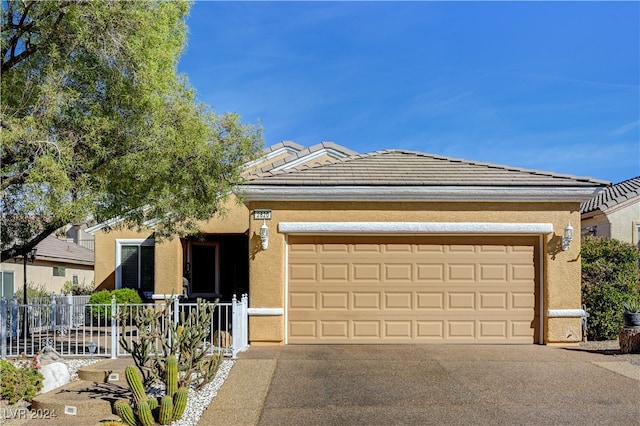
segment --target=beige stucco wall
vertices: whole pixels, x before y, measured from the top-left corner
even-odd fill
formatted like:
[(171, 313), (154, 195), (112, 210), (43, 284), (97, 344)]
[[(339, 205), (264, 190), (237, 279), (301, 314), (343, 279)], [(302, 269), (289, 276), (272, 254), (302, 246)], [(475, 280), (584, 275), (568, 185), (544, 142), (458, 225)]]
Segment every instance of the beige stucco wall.
[[(94, 280), (94, 271), (92, 266), (88, 265), (80, 265), (67, 263), (52, 262), (37, 260), (33, 263), (27, 263), (27, 283), (42, 286), (49, 293), (53, 292), (60, 294), (65, 282), (72, 282), (73, 276), (77, 274), (79, 285), (90, 285)], [(21, 260), (16, 263), (10, 260), (0, 264), (0, 270), (14, 272), (14, 291), (17, 292), (23, 289), (24, 283), (24, 266)], [(60, 266), (65, 268), (65, 277), (53, 276), (53, 266)]]
[(589, 231), (595, 227), (595, 234), (594, 236), (610, 238), (611, 235), (609, 222), (607, 218), (603, 213), (600, 212), (587, 218), (583, 218), (581, 221), (581, 234), (585, 235), (589, 235)]
[(638, 200), (629, 204), (621, 205), (620, 208), (614, 208), (609, 212), (606, 213), (611, 224), (610, 237), (622, 241), (629, 243), (637, 243), (633, 235), (637, 232), (635, 226), (640, 220), (640, 197)]
[[(579, 203), (373, 203), (263, 202), (253, 202), (248, 204), (250, 209), (272, 209), (272, 220), (267, 222), (270, 229), (269, 249), (265, 251), (260, 250), (259, 229), (263, 221), (251, 221), (250, 232), (250, 304), (252, 308), (285, 308), (285, 270), (286, 236), (277, 231), (279, 222), (347, 222), (351, 221), (376, 222), (494, 222), (517, 223), (549, 223), (553, 225), (554, 233), (543, 237), (544, 268), (542, 274), (544, 282), (544, 313), (549, 309), (577, 309), (581, 308), (579, 244), (580, 236), (578, 231), (569, 251), (561, 251), (561, 235), (569, 220), (574, 224), (580, 223)], [(284, 316), (255, 316), (250, 318), (250, 341), (255, 344), (284, 343)], [(547, 318), (545, 313), (544, 328), (544, 343), (578, 342), (580, 318)]]
[[(106, 232), (100, 231), (95, 234), (95, 281), (97, 289), (115, 289), (116, 247), (116, 240), (121, 239), (154, 239), (153, 230), (138, 231), (123, 229)], [(182, 246), (179, 238), (156, 240), (155, 249), (155, 294), (182, 294)], [(249, 212), (247, 207), (239, 203), (235, 197), (231, 197), (223, 206), (223, 213), (206, 222), (199, 224), (202, 233), (212, 233), (229, 234), (244, 233), (248, 230)]]

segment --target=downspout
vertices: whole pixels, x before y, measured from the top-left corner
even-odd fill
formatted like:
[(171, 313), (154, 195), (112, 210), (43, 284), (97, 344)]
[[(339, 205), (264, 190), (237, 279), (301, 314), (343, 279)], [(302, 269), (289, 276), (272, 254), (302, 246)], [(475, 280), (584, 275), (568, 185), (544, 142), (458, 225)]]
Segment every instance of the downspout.
[(544, 304), (544, 266), (545, 262), (544, 253), (544, 235), (539, 235), (539, 275), (540, 279), (539, 288), (539, 343), (540, 345), (544, 345), (544, 311), (545, 313)]

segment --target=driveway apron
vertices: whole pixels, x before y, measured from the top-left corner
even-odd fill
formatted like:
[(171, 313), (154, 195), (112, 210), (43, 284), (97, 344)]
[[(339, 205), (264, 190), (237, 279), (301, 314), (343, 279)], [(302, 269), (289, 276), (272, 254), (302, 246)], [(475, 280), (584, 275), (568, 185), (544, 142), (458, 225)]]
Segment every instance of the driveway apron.
[(275, 366), (257, 424), (262, 425), (455, 425), (470, 424), (575, 425), (640, 424), (640, 380), (640, 365), (630, 365), (632, 374), (622, 375), (603, 365), (614, 360), (609, 356), (571, 349), (532, 345), (515, 346), (409, 345), (390, 346), (350, 345), (320, 346), (307, 345), (303, 346), (253, 347), (238, 360), (275, 360)]

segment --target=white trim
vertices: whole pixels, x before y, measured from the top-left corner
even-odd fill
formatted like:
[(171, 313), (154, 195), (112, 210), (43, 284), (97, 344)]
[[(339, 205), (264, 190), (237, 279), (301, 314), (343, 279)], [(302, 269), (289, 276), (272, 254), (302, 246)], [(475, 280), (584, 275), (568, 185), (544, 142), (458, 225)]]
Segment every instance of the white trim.
[[(116, 239), (115, 242), (115, 288), (117, 289), (122, 288), (121, 250), (123, 245), (151, 246), (155, 245), (155, 239)], [(138, 272), (138, 289), (140, 289), (140, 269)], [(139, 270), (141, 267), (141, 262), (139, 262)]]
[(279, 232), (286, 234), (307, 234), (311, 235), (322, 234), (332, 234), (336, 235), (347, 234), (510, 234), (527, 234), (531, 235), (548, 234), (553, 233), (553, 225), (549, 223), (494, 223), (472, 222), (279, 222), (278, 227)]
[(243, 198), (247, 201), (373, 201), (377, 202), (404, 201), (418, 202), (423, 201), (466, 201), (489, 202), (549, 202), (553, 201), (574, 202), (583, 202), (592, 198), (602, 188), (593, 186), (587, 187), (541, 187), (529, 186), (525, 187), (457, 186), (339, 186), (333, 185), (315, 186), (255, 185), (243, 185)]
[(255, 316), (283, 316), (284, 314), (284, 309), (282, 308), (248, 308), (248, 315)]
[(152, 300), (172, 300), (180, 296), (181, 295), (173, 294), (159, 294), (153, 293), (151, 297)]
[(289, 242), (289, 236), (285, 233), (285, 266), (284, 275), (285, 273), (284, 282), (285, 287), (284, 290), (285, 294), (284, 303), (284, 345), (288, 344), (288, 302), (289, 274), (288, 275), (289, 267), (289, 249), (290, 251)]
[(350, 156), (334, 149), (328, 148), (323, 148), (319, 150), (303, 156), (295, 160), (288, 162), (277, 167), (271, 171), (278, 171), (286, 169), (294, 168), (300, 165), (303, 165), (315, 159), (326, 155), (335, 159), (341, 159)]
[(585, 316), (586, 312), (582, 309), (549, 309), (547, 312), (547, 316), (550, 318), (581, 318)]
[(297, 150), (291, 147), (284, 146), (275, 150), (270, 152), (256, 160), (246, 163), (243, 167), (246, 169), (248, 169), (280, 155), (284, 153), (289, 155), (293, 154), (298, 153), (304, 148), (302, 146), (300, 150)]

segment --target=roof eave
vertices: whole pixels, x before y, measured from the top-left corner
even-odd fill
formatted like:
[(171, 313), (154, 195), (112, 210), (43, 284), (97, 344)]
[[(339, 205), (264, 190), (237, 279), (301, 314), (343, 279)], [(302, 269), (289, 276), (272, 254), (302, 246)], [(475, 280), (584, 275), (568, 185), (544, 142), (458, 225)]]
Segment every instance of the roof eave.
[(413, 201), (490, 202), (583, 202), (590, 199), (603, 188), (600, 187), (582, 186), (573, 187), (569, 186), (553, 187), (546, 186), (540, 187), (533, 186), (523, 187), (458, 186), (286, 186), (264, 185), (248, 185), (242, 188), (242, 195), (245, 201), (382, 201), (386, 202), (405, 201)]

